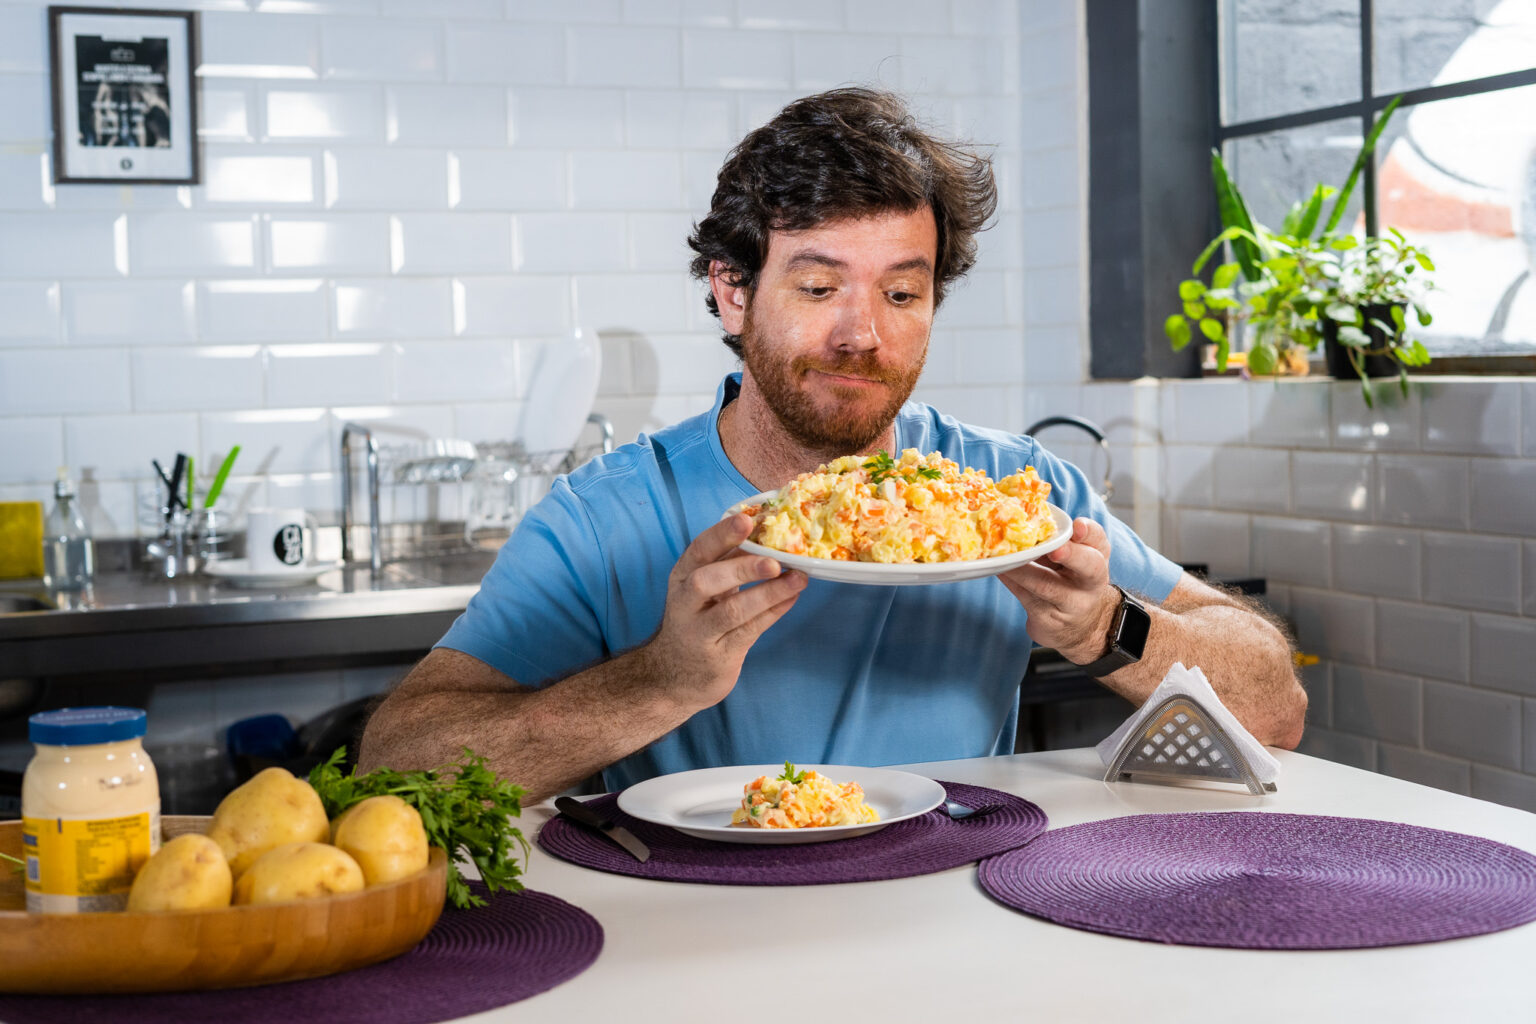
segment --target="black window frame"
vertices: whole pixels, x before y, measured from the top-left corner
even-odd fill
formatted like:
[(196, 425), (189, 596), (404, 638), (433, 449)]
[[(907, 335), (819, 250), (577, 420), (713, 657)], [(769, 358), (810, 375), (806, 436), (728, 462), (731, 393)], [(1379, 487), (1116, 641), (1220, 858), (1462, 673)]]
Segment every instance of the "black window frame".
[[(1536, 84), (1536, 67), (1467, 81), (1377, 94), (1374, 82), (1374, 0), (1359, 0), (1360, 97), (1354, 101), (1229, 124), (1223, 122), (1220, 99), (1220, 0), (1174, 4), (1148, 0), (1085, 0), (1089, 97), (1090, 379), (1126, 379), (1140, 376), (1195, 377), (1203, 375), (1195, 345), (1173, 354), (1161, 327), (1164, 317), (1174, 308), (1177, 281), (1186, 275), (1188, 264), (1221, 226), (1209, 182), (1209, 150), (1239, 139), (1351, 117), (1359, 119), (1363, 138), (1382, 109), (1398, 94), (1406, 107)], [(1413, 375), (1536, 375), (1535, 353), (1437, 356)], [(1368, 161), (1359, 184), (1368, 235), (1378, 232), (1376, 160)]]

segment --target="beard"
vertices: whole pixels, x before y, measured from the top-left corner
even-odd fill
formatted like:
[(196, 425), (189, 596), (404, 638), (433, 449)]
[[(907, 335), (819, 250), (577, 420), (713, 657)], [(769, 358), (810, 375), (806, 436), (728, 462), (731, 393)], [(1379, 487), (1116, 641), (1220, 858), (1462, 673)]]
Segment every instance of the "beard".
[[(799, 355), (786, 363), (776, 355), (772, 341), (756, 329), (748, 306), (741, 333), (744, 364), (778, 422), (796, 443), (811, 451), (834, 457), (861, 452), (883, 435), (916, 386), (925, 362), (927, 348), (911, 367), (894, 367), (881, 364), (876, 351), (865, 350), (830, 362)], [(812, 371), (863, 378), (883, 384), (884, 395), (871, 394), (863, 387), (842, 388), (832, 381), (828, 385), (835, 398), (831, 408), (800, 385)]]

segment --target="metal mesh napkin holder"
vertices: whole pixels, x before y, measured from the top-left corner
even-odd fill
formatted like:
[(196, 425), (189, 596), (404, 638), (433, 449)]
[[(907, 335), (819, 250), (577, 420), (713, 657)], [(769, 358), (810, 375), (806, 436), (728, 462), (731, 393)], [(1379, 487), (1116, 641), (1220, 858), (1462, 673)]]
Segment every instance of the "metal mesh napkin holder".
[(1243, 784), (1254, 796), (1277, 791), (1274, 783), (1260, 781), (1245, 756), (1227, 733), (1194, 697), (1184, 694), (1175, 694), (1163, 700), (1124, 740), (1110, 763), (1104, 778), (1105, 782), (1128, 781), (1135, 775), (1180, 779), (1198, 779)]

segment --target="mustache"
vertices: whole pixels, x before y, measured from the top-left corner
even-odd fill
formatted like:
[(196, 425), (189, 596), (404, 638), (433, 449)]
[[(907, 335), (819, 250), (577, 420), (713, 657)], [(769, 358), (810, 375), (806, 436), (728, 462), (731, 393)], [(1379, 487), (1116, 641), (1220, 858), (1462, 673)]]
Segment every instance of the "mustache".
[(901, 381), (901, 374), (882, 365), (874, 352), (864, 352), (828, 363), (802, 356), (795, 359), (792, 365), (796, 376), (802, 376), (808, 371), (812, 371), (867, 379), (895, 385)]

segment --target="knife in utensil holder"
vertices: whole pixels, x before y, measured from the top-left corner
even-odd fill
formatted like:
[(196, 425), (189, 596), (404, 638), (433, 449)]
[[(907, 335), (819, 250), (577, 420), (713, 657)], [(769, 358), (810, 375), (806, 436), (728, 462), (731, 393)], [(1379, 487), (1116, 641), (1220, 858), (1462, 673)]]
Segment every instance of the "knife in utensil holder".
[(605, 836), (620, 846), (642, 863), (646, 862), (650, 855), (648, 847), (627, 829), (594, 812), (583, 803), (569, 796), (562, 796), (555, 799), (555, 807), (564, 815), (579, 824)]

